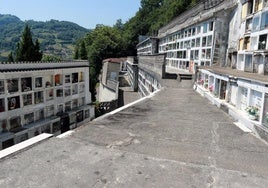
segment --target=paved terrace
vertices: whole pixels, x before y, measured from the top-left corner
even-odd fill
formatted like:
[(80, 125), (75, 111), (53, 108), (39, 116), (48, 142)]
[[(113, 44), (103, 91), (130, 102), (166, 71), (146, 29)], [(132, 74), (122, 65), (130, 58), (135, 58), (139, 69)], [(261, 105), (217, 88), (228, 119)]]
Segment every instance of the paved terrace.
[(164, 80), (165, 87), (154, 96), (111, 116), (91, 122), (77, 130), (70, 136), (63, 138), (53, 138), (18, 154), (0, 161), (0, 187), (45, 187), (71, 187), (186, 187), (264, 187), (268, 187), (268, 145), (249, 133), (245, 133), (233, 124), (233, 120), (226, 114), (193, 91), (190, 80), (184, 80), (180, 83), (174, 80)]

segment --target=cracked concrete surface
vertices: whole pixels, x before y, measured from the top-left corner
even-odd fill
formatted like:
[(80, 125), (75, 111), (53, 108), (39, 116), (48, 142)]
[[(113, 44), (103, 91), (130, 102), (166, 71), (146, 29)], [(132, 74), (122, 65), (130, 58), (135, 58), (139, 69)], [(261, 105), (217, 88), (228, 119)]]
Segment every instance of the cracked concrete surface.
[(208, 101), (197, 94), (192, 90), (190, 81), (183, 81), (179, 83), (174, 80), (164, 80), (166, 87), (155, 96), (109, 117), (96, 121), (91, 122), (84, 126), (77, 129), (75, 133), (65, 138), (53, 138), (14, 156), (0, 161), (0, 187), (108, 187), (216, 187), (268, 187), (268, 145), (249, 133), (243, 132), (233, 124), (233, 120), (226, 114), (215, 106), (211, 105)]

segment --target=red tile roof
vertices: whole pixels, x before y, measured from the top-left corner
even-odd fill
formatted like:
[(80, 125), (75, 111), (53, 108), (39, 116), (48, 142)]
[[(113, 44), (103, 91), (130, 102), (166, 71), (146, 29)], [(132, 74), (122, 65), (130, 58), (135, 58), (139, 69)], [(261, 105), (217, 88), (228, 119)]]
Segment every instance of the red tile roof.
[(112, 58), (104, 59), (103, 62), (109, 62), (116, 63), (120, 63), (127, 60), (127, 58), (123, 57), (125, 58)]

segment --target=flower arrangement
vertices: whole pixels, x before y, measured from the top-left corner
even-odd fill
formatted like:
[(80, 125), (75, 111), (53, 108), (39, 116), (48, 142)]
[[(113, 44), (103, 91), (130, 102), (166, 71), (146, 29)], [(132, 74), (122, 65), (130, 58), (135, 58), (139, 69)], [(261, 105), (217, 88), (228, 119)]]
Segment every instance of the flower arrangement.
[(212, 85), (209, 86), (209, 91), (212, 92), (213, 92), (214, 88), (214, 86)]
[(199, 85), (203, 85), (204, 81), (203, 79), (199, 79), (198, 82)]
[(258, 108), (254, 106), (248, 106), (246, 109), (247, 113), (248, 111), (249, 116), (253, 117), (250, 119), (254, 119), (254, 120), (258, 119), (259, 115), (259, 108)]

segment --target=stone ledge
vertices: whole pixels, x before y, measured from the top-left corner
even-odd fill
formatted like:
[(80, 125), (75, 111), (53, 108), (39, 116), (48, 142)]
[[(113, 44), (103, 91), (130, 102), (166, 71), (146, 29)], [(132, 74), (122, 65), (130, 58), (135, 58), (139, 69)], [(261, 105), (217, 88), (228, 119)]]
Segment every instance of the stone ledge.
[(2, 159), (8, 156), (12, 155), (25, 149), (36, 144), (41, 142), (42, 141), (46, 140), (53, 136), (52, 134), (44, 133), (39, 135), (22, 142), (5, 149), (0, 151), (0, 159)]

